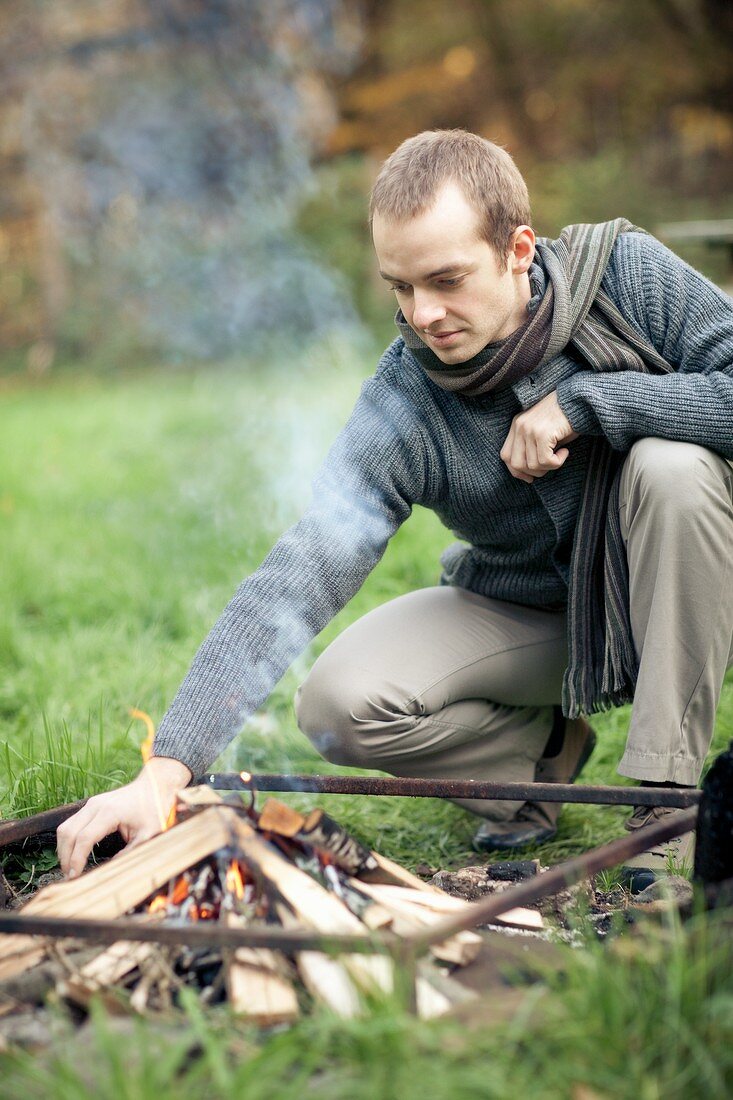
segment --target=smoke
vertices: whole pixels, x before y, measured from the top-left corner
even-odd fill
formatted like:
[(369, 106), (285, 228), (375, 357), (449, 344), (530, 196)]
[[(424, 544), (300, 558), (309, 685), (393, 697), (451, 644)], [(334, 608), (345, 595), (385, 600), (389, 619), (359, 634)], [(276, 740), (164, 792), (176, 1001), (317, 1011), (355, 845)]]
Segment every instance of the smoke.
[[(72, 303), (94, 337), (110, 314), (146, 342), (172, 355), (208, 359), (309, 339), (358, 324), (344, 282), (326, 270), (298, 236), (294, 224), (298, 208), (314, 185), (311, 160), (336, 120), (327, 80), (329, 74), (347, 72), (358, 56), (361, 30), (357, 11), (349, 0), (209, 0), (192, 6), (183, 0), (148, 0), (139, 25), (110, 34), (91, 34), (74, 1), (67, 5), (66, 47), (27, 88), (26, 139), (28, 162), (62, 246), (73, 259), (81, 298)], [(42, 10), (48, 39), (62, 15), (49, 3)]]

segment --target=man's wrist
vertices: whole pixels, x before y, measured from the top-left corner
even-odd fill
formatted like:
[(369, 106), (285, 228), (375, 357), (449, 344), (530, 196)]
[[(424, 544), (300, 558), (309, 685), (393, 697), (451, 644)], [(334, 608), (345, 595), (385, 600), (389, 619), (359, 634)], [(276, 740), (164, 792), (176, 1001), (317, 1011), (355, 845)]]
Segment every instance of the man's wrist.
[(165, 786), (172, 790), (180, 790), (189, 785), (193, 776), (191, 770), (183, 763), (175, 758), (162, 756), (153, 756), (146, 763), (143, 770), (157, 783)]

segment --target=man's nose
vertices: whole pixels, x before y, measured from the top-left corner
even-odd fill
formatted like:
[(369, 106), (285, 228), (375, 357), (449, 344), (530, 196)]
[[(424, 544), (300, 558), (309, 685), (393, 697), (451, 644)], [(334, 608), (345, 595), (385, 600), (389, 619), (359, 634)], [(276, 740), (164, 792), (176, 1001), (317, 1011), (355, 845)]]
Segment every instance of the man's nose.
[(426, 329), (443, 319), (446, 315), (446, 311), (439, 298), (435, 293), (429, 293), (414, 291), (414, 305), (412, 323), (415, 328)]

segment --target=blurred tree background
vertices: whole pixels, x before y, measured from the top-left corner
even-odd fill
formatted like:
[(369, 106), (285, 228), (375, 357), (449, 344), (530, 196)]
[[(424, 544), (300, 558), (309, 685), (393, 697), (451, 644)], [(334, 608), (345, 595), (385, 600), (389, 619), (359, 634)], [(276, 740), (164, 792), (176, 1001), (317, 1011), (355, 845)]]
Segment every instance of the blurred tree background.
[[(113, 368), (139, 362), (218, 360), (339, 332), (391, 338), (390, 304), (376, 278), (365, 223), (366, 196), (380, 162), (403, 138), (424, 128), (464, 126), (506, 145), (529, 180), (537, 231), (553, 235), (564, 223), (623, 215), (652, 230), (666, 221), (733, 217), (733, 5), (727, 0), (328, 0), (4, 0), (0, 114), (0, 347), (4, 369), (39, 375), (69, 361)], [(683, 254), (719, 281), (727, 281), (728, 253), (698, 247)]]

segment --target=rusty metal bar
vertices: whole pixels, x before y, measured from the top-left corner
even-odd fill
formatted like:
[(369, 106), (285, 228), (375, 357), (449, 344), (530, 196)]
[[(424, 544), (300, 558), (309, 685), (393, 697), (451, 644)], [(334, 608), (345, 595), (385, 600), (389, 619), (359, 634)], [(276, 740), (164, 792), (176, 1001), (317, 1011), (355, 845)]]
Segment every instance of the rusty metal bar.
[(510, 908), (520, 907), (557, 893), (602, 870), (621, 864), (626, 860), (664, 842), (693, 830), (697, 822), (698, 807), (692, 807), (677, 814), (667, 816), (654, 824), (644, 827), (565, 862), (544, 873), (481, 901), (471, 903), (471, 910), (448, 917), (411, 937), (416, 945), (422, 948), (445, 939), (460, 931), (470, 929), (489, 922)]
[(505, 783), (471, 780), (439, 780), (405, 777), (380, 777), (361, 775), (342, 776), (263, 774), (254, 774), (245, 780), (239, 773), (211, 773), (197, 778), (194, 782), (219, 790), (248, 790), (332, 794), (385, 795), (395, 796), (536, 801), (638, 806), (658, 806), (670, 808), (686, 808), (699, 803), (701, 791), (690, 788), (659, 788), (546, 783)]
[(0, 934), (17, 934), (86, 940), (98, 943), (111, 943), (121, 941), (143, 941), (169, 945), (184, 944), (189, 946), (235, 948), (242, 946), (275, 948), (288, 952), (310, 951), (362, 953), (373, 954), (403, 950), (403, 940), (391, 934), (383, 934), (379, 936), (319, 933), (277, 927), (252, 929), (228, 927), (212, 921), (202, 921), (192, 924), (150, 924), (129, 920), (103, 920), (79, 918), (64, 918), (0, 913)]
[[(579, 803), (584, 804), (657, 806), (671, 808), (685, 808), (698, 804), (702, 792), (696, 789), (628, 787), (622, 786), (592, 786), (576, 784), (506, 783), (470, 780), (437, 780), (420, 778), (355, 775), (347, 776), (261, 773), (244, 780), (239, 773), (209, 773), (193, 781), (217, 790), (246, 791), (254, 790), (298, 793), (380, 795), (389, 796), (511, 800)], [(82, 808), (86, 800), (80, 801), (23, 818), (0, 822), (0, 848), (54, 830), (64, 821)]]

